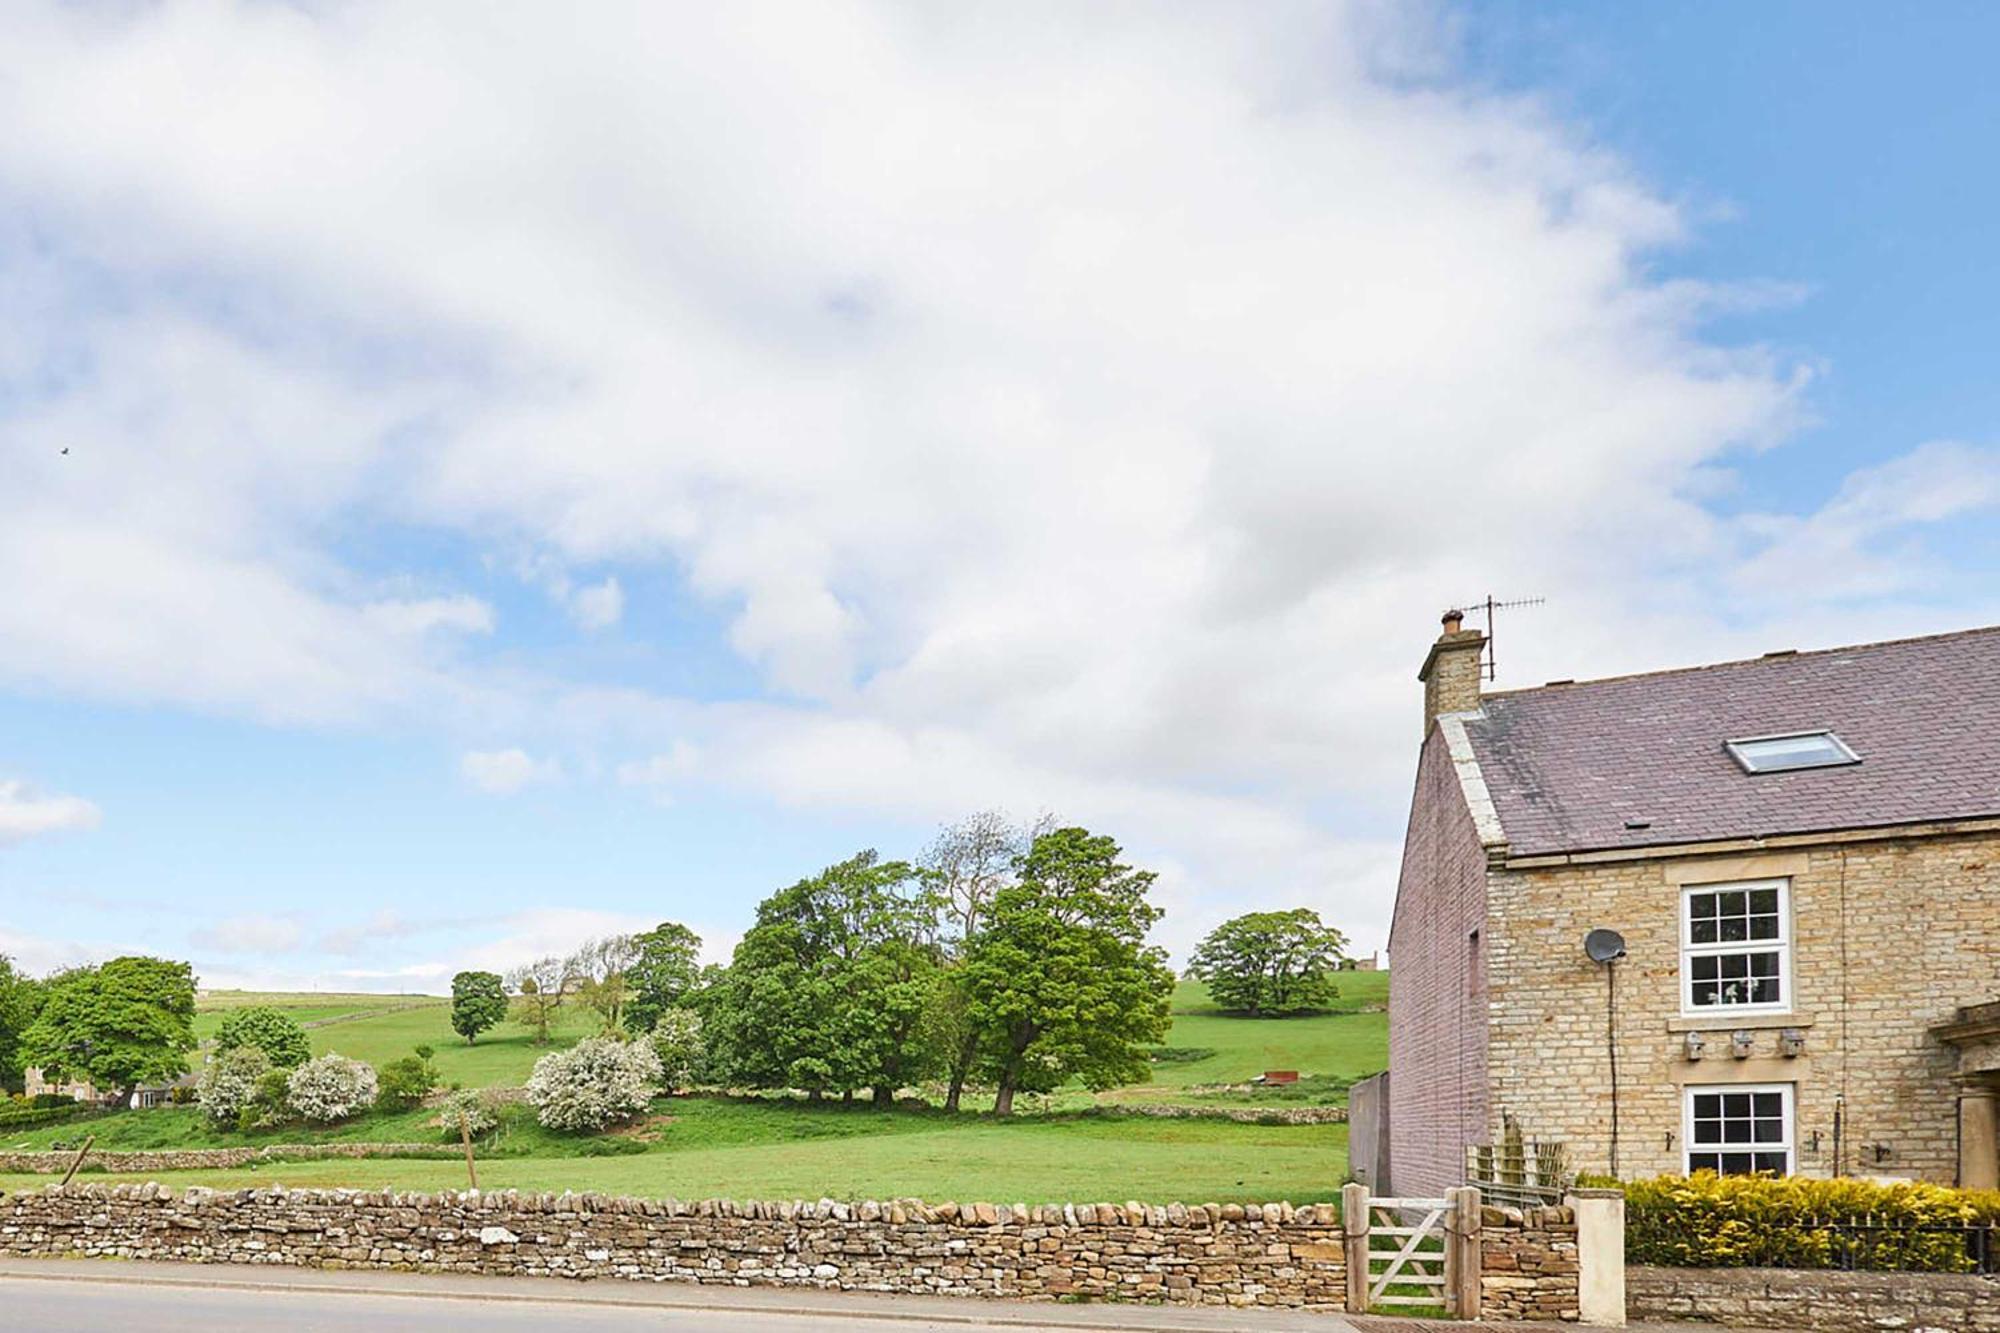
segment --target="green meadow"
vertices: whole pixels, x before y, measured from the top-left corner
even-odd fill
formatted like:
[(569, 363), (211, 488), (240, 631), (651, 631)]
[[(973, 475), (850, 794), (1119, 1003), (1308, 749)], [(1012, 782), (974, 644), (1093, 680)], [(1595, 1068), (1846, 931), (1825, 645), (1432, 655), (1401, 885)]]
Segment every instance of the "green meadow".
[[(1342, 1101), (1348, 1083), (1386, 1067), (1387, 973), (1342, 973), (1335, 1011), (1300, 1018), (1252, 1019), (1221, 1015), (1197, 982), (1177, 987), (1173, 1024), (1150, 1082), (1094, 1094), (1081, 1087), (1024, 1102), (1028, 1113), (996, 1120), (975, 1088), (958, 1116), (909, 1100), (887, 1110), (778, 1097), (687, 1096), (662, 1099), (643, 1124), (605, 1135), (574, 1138), (541, 1129), (524, 1107), (508, 1111), (501, 1129), (478, 1144), (481, 1187), (693, 1197), (919, 1197), (1020, 1203), (1056, 1200), (1317, 1201), (1336, 1198), (1347, 1169), (1345, 1125), (1288, 1126), (1117, 1115), (1116, 1105), (1151, 1102), (1279, 1106)], [(276, 1005), (306, 1024), (315, 1054), (331, 1050), (379, 1065), (428, 1044), (444, 1082), (469, 1087), (519, 1087), (540, 1055), (589, 1035), (593, 1020), (580, 1007), (564, 1011), (544, 1047), (526, 1027), (508, 1021), (469, 1045), (449, 1028), (449, 1003), (435, 996), (218, 993), (203, 995), (196, 1028), (208, 1037), (228, 1009), (255, 1003)], [(426, 1111), (368, 1113), (335, 1127), (246, 1134), (213, 1128), (191, 1106), (129, 1113), (9, 1135), (0, 1149), (69, 1147), (90, 1132), (102, 1149), (123, 1150), (313, 1142), (433, 1142), (439, 1137)], [(412, 1189), (463, 1188), (466, 1168), (440, 1143), (438, 1159), (284, 1162), (243, 1169), (123, 1176), (91, 1171), (92, 1181), (157, 1178), (176, 1185), (235, 1187), (261, 1183)], [(1297, 1089), (1246, 1089), (1256, 1074), (1297, 1069), (1306, 1081)], [(47, 1184), (47, 1177), (0, 1174), (0, 1191)]]

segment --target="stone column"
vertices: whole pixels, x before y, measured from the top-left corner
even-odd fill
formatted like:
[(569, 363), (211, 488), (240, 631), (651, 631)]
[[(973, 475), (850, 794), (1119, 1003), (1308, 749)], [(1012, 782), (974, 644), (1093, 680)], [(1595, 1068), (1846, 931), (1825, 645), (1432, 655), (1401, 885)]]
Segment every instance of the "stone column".
[(1626, 1322), (1625, 1259), (1625, 1202), (1622, 1191), (1611, 1189), (1575, 1189), (1566, 1196), (1564, 1203), (1574, 1211), (1579, 1265), (1578, 1286), (1580, 1321), (1587, 1325), (1622, 1327)]
[(1959, 1158), (1958, 1183), (1962, 1188), (2000, 1189), (2000, 1085), (1990, 1081), (1969, 1081), (1962, 1088), (1959, 1104)]

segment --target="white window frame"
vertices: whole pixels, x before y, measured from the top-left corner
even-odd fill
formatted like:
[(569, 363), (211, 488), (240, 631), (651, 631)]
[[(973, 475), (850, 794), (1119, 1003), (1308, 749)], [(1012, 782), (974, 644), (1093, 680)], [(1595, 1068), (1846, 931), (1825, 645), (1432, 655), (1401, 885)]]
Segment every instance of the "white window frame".
[[(1718, 1027), (1727, 1027), (1728, 1015), (1785, 1014), (1794, 1010), (1793, 977), (1793, 932), (1789, 878), (1765, 879), (1684, 885), (1678, 901), (1680, 949), (1680, 994), (1683, 1018), (1716, 1018)], [(1722, 892), (1746, 892), (1774, 888), (1777, 893), (1778, 936), (1771, 940), (1747, 940), (1696, 944), (1692, 941), (1691, 900), (1695, 895)], [(1775, 952), (1778, 957), (1779, 1002), (1775, 1004), (1725, 1003), (1697, 1006), (1694, 1001), (1693, 958), (1752, 952)]]
[[(1755, 776), (1857, 765), (1861, 762), (1860, 756), (1839, 736), (1831, 729), (1821, 729), (1737, 738), (1725, 741), (1725, 749), (1746, 774)], [(1824, 738), (1836, 753), (1836, 757), (1817, 762), (1769, 768), (1758, 768), (1745, 748), (1768, 742), (1813, 739)]]
[[(1693, 1174), (1692, 1158), (1696, 1153), (1719, 1154), (1734, 1152), (1770, 1153), (1783, 1152), (1787, 1164), (1781, 1175), (1795, 1175), (1798, 1171), (1796, 1116), (1796, 1083), (1753, 1084), (1716, 1083), (1685, 1085), (1683, 1091), (1682, 1174)], [(1783, 1141), (1779, 1144), (1750, 1143), (1746, 1145), (1697, 1144), (1695, 1137), (1695, 1100), (1697, 1095), (1726, 1095), (1731, 1093), (1778, 1093), (1782, 1097)]]

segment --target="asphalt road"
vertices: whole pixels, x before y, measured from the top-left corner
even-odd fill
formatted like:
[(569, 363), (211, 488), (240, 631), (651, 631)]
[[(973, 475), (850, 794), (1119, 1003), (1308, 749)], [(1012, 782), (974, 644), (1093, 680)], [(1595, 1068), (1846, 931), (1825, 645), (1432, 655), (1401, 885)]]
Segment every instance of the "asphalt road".
[(813, 1314), (592, 1306), (561, 1302), (509, 1301), (317, 1291), (266, 1291), (63, 1280), (0, 1279), (0, 1326), (12, 1333), (219, 1333), (237, 1330), (282, 1330), (286, 1333), (388, 1333), (392, 1330), (445, 1331), (591, 1333), (646, 1329), (691, 1333), (883, 1333), (930, 1330), (970, 1333), (996, 1328), (1023, 1333), (1024, 1325), (873, 1316), (850, 1318)]

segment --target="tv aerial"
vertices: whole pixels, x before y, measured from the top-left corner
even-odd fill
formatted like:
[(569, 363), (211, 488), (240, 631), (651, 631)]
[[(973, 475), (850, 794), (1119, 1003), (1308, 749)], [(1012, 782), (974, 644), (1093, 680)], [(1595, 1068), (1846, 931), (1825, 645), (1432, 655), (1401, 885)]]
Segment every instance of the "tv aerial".
[(1485, 676), (1489, 682), (1496, 679), (1496, 664), (1494, 655), (1495, 627), (1495, 612), (1500, 609), (1526, 608), (1545, 604), (1546, 598), (1538, 596), (1499, 601), (1491, 593), (1480, 598), (1462, 604), (1467, 614), (1483, 614), (1486, 639), (1483, 664)]

